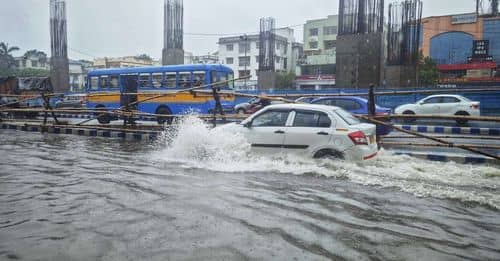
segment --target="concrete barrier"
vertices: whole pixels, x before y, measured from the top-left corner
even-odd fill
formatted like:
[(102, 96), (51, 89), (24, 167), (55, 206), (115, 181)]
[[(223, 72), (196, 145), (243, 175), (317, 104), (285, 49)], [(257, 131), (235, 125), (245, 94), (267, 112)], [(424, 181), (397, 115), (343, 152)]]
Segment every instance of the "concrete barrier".
[[(94, 137), (113, 138), (117, 138), (129, 141), (152, 141), (157, 139), (161, 132), (143, 132), (139, 131), (135, 132), (130, 132), (110, 130), (91, 129), (87, 128), (69, 127), (59, 127), (47, 126), (47, 133), (56, 134), (76, 135), (81, 136)], [(18, 124), (8, 123), (1, 123), (0, 126), (1, 129), (6, 129), (22, 131), (31, 132), (41, 132), (42, 129), (41, 126), (34, 126)]]
[(463, 127), (453, 127), (431, 126), (405, 125), (395, 125), (395, 126), (406, 130), (413, 131), (421, 133), (447, 134), (464, 135), (472, 135), (493, 136), (500, 136), (500, 128), (485, 128)]

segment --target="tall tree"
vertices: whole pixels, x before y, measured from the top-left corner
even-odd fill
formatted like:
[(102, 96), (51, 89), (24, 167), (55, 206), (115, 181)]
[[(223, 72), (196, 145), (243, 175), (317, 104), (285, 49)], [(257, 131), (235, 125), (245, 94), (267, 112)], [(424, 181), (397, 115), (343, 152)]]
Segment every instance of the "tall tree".
[(422, 54), (420, 57), (419, 73), (420, 81), (423, 85), (434, 85), (438, 83), (439, 79), (439, 71), (438, 71), (436, 62), (429, 57), (425, 57), (425, 59)]
[(15, 66), (15, 60), (13, 56), (12, 55), (13, 52), (20, 50), (19, 47), (14, 46), (10, 46), (6, 43), (2, 42), (0, 42), (0, 69), (7, 69), (14, 68)]
[(34, 49), (28, 51), (24, 54), (24, 58), (27, 59), (31, 57), (36, 57), (37, 60), (38, 58), (39, 63), (42, 64), (42, 65), (47, 63), (48, 59), (47, 55), (45, 52)]

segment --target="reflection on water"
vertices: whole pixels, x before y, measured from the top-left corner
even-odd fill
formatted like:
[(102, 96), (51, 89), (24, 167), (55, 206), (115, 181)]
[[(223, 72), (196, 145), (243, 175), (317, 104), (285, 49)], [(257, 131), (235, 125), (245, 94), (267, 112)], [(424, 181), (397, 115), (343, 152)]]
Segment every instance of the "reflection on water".
[(244, 141), (235, 136), (225, 144), (228, 133), (208, 132), (201, 123), (192, 120), (180, 130), (178, 138), (154, 144), (127, 143), (104, 139), (88, 139), (84, 137), (43, 135), (0, 130), (0, 260), (18, 259), (27, 260), (243, 260), (251, 259), (268, 260), (499, 260), (500, 254), (499, 169), (494, 167), (475, 167), (452, 164), (431, 163), (384, 153), (375, 163), (359, 164), (291, 158), (271, 159), (249, 153)]

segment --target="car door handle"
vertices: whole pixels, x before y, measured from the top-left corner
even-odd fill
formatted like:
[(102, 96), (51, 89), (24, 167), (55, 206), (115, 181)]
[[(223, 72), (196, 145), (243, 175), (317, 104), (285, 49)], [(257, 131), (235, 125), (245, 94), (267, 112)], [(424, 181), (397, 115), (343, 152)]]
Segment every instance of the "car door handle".
[(277, 134), (285, 134), (285, 132), (281, 130), (278, 130), (273, 133)]
[(318, 132), (317, 135), (322, 135), (327, 136), (330, 134), (326, 132)]

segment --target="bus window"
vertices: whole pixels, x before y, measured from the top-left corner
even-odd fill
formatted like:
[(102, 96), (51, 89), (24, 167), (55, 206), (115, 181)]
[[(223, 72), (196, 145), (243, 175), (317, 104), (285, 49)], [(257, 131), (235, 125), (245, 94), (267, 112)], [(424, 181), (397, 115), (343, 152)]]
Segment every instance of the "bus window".
[(162, 73), (153, 73), (152, 76), (152, 86), (155, 88), (160, 88), (162, 87), (163, 75)]
[(110, 77), (109, 86), (110, 88), (115, 89), (119, 88), (119, 76), (117, 75), (111, 75)]
[(101, 89), (108, 88), (109, 86), (109, 77), (106, 75), (100, 77), (100, 85), (99, 85)]
[(98, 90), (98, 85), (99, 77), (97, 77), (93, 76), (95, 77), (90, 77), (90, 89), (93, 90)]
[(201, 71), (202, 72), (194, 72), (194, 86), (197, 87), (205, 85), (205, 72)]
[(179, 84), (181, 88), (190, 88), (192, 85), (191, 73), (189, 72), (181, 72), (180, 75), (179, 80)]
[(139, 87), (150, 87), (150, 74), (148, 73), (141, 73), (139, 77)]
[(216, 71), (212, 71), (211, 74), (211, 82), (212, 84), (217, 82), (217, 73)]
[(167, 73), (165, 76), (164, 86), (167, 88), (176, 88), (177, 86), (177, 84), (176, 73)]

